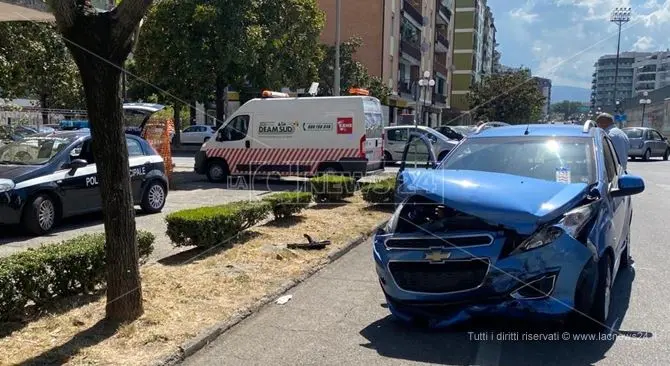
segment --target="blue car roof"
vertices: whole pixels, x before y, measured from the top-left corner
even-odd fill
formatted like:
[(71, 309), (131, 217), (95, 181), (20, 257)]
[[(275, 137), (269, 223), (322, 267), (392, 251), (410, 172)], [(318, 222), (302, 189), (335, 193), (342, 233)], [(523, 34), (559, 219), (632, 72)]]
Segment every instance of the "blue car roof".
[(528, 132), (528, 136), (537, 136), (542, 137), (549, 136), (572, 137), (593, 137), (594, 135), (595, 128), (591, 128), (588, 133), (583, 133), (583, 125), (565, 125), (543, 124), (523, 124), (517, 125), (487, 128), (477, 133), (468, 136), (468, 138), (506, 137), (520, 137), (525, 136), (526, 129)]

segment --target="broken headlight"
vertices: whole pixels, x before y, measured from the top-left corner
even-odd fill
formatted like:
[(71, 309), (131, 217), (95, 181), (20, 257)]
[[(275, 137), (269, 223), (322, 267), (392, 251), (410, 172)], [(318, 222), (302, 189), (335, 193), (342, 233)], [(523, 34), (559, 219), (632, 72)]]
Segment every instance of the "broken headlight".
[(596, 203), (591, 204), (585, 205), (572, 210), (563, 215), (561, 219), (555, 224), (544, 226), (535, 233), (521, 243), (514, 252), (516, 253), (530, 250), (544, 246), (558, 239), (561, 235), (565, 233), (578, 240), (584, 229), (591, 220), (597, 211), (595, 208)]
[(12, 190), (15, 188), (15, 184), (12, 180), (6, 179), (0, 179), (0, 193), (7, 192)]

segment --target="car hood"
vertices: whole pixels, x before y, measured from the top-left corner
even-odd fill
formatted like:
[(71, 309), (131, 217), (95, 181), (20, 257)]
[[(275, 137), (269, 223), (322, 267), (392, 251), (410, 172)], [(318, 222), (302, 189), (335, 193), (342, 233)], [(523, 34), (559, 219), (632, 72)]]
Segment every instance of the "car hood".
[(442, 170), (408, 169), (401, 173), (402, 184), (398, 192), (403, 197), (417, 194), (445, 205), (456, 210), (479, 218), (492, 225), (500, 225), (524, 235), (528, 235), (536, 231), (538, 226), (556, 219), (569, 210), (586, 197), (588, 184), (582, 183), (567, 184), (507, 174), (465, 170)]
[(0, 179), (9, 179), (15, 182), (19, 182), (25, 180), (32, 173), (36, 171), (41, 168), (41, 166), (23, 165), (12, 165), (0, 164)]

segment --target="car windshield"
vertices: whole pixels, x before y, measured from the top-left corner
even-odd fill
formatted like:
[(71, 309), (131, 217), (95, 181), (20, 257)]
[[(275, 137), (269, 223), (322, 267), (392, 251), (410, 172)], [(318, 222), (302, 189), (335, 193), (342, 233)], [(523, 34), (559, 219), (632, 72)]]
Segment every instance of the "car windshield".
[(629, 138), (642, 138), (643, 132), (643, 130), (641, 129), (625, 129), (624, 131), (628, 137)]
[(595, 167), (592, 143), (586, 138), (558, 138), (554, 137), (532, 138), (522, 138), (496, 137), (494, 138), (477, 138), (468, 140), (454, 150), (439, 168), (450, 170), (470, 170), (509, 174), (538, 179), (568, 183), (593, 183), (595, 179)]
[(70, 138), (44, 137), (27, 137), (0, 147), (0, 164), (37, 165), (41, 165), (49, 162), (52, 158), (66, 147), (71, 144), (74, 140)]

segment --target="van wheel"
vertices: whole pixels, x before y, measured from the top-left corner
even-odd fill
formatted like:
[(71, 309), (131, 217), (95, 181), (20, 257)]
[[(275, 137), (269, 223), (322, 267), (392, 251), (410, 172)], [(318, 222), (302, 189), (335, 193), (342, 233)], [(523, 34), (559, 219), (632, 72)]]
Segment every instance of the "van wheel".
[(208, 164), (207, 173), (207, 177), (210, 182), (215, 183), (222, 183), (226, 181), (228, 173), (227, 168), (223, 162), (219, 161), (213, 161)]
[(384, 162), (387, 164), (392, 164), (394, 163), (393, 158), (390, 152), (386, 151), (384, 151)]
[(161, 212), (166, 202), (166, 191), (165, 186), (161, 183), (157, 181), (151, 181), (145, 190), (140, 206), (143, 212), (150, 214)]
[(643, 158), (641, 158), (645, 161), (649, 161), (651, 157), (651, 153), (650, 149), (647, 149), (644, 153)]
[(23, 214), (22, 223), (24, 227), (29, 233), (40, 236), (50, 232), (55, 226), (59, 218), (59, 213), (55, 202), (47, 195), (43, 194), (37, 196), (26, 206)]
[(666, 150), (663, 156), (663, 160), (666, 161), (667, 161), (670, 155), (670, 149), (666, 149)]
[(340, 174), (342, 169), (338, 166), (334, 164), (326, 164), (322, 166), (321, 166), (318, 171), (318, 175), (325, 175), (329, 174), (331, 175)]

